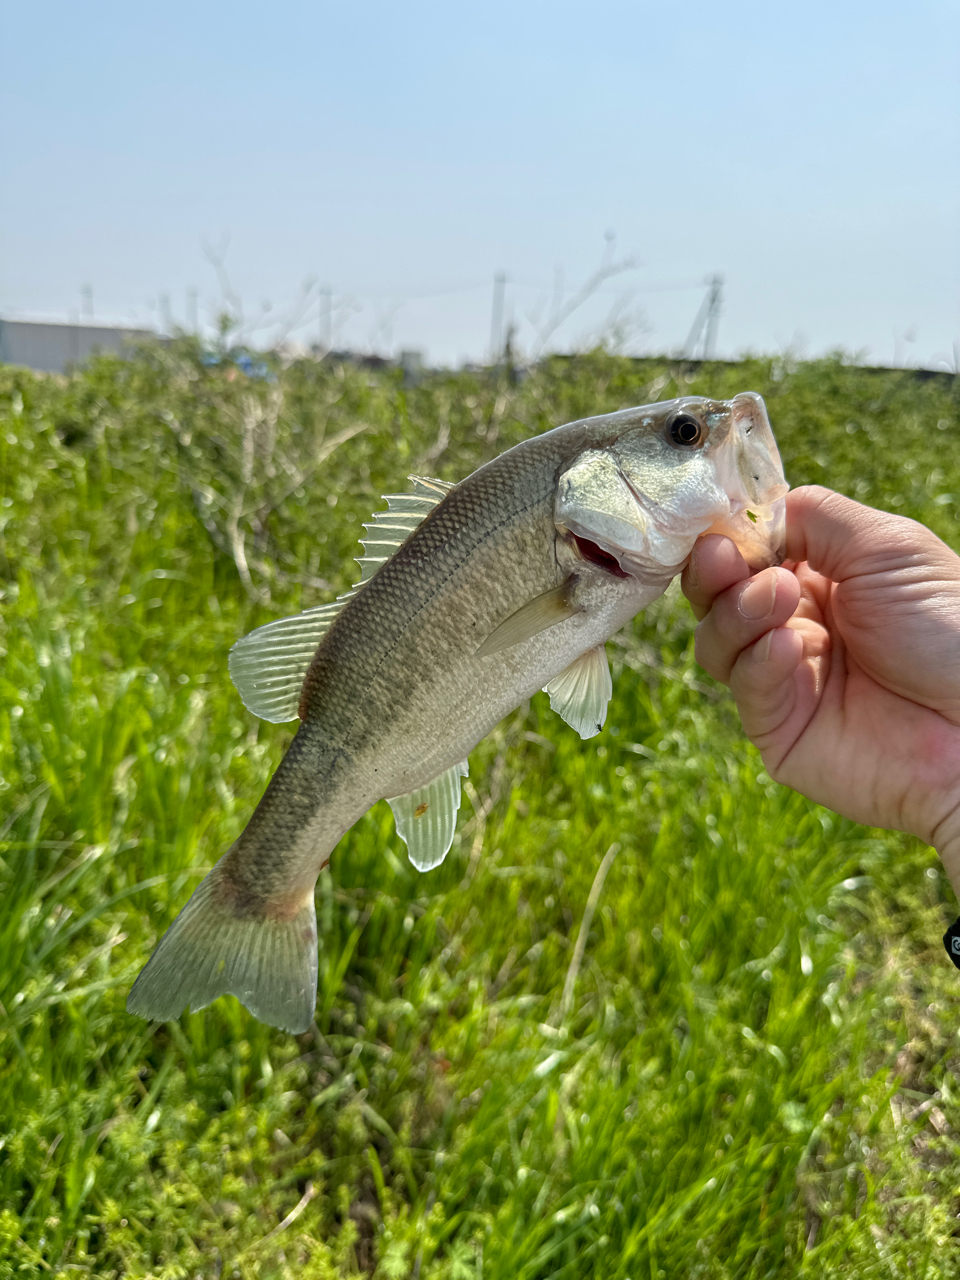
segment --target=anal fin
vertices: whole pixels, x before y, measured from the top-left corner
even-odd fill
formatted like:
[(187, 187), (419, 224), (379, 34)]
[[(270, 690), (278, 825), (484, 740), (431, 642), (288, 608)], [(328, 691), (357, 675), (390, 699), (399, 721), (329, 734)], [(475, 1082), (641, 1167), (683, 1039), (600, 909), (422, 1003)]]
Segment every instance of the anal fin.
[(586, 740), (596, 735), (602, 729), (612, 692), (612, 681), (604, 647), (600, 645), (585, 652), (545, 686), (544, 691), (549, 695), (551, 708), (557, 713)]
[(430, 871), (443, 861), (453, 842), (461, 796), (461, 778), (468, 775), (468, 762), (462, 761), (438, 776), (424, 787), (406, 795), (392, 798), (388, 801), (393, 811), (397, 833), (406, 843), (411, 863), (420, 871)]

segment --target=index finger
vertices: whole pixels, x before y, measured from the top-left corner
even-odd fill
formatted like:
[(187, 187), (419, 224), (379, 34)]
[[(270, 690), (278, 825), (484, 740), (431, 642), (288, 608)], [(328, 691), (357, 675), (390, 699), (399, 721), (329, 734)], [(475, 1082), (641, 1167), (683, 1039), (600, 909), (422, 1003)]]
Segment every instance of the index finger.
[(681, 589), (691, 604), (695, 617), (700, 621), (709, 612), (715, 598), (733, 584), (749, 577), (751, 572), (735, 543), (729, 538), (715, 534), (708, 534), (699, 538), (695, 544), (689, 563), (681, 577)]

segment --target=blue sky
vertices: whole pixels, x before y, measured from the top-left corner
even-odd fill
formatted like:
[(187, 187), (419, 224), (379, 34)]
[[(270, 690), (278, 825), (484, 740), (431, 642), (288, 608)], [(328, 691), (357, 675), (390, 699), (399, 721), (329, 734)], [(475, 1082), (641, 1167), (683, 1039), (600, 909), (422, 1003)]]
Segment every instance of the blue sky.
[[(252, 326), (265, 300), (288, 319), (308, 277), (331, 289), (336, 342), (387, 351), (413, 345), (443, 363), (483, 357), (490, 343), (492, 276), (506, 272), (506, 307), (528, 352), (539, 344), (554, 289), (570, 296), (597, 268), (612, 231), (615, 257), (640, 264), (610, 279), (547, 342), (560, 350), (585, 345), (616, 324), (629, 350), (673, 350), (683, 343), (711, 273), (725, 276), (720, 352), (796, 350), (810, 354), (841, 346), (878, 363), (951, 361), (960, 338), (960, 7), (952, 0), (858, 3), (644, 3), (330, 4), (86, 3), (32, 1), (3, 12), (4, 71), (0, 83), (4, 199), (0, 203), (0, 314), (66, 317), (80, 308), (80, 287), (91, 284), (96, 317), (156, 322), (164, 292), (176, 320), (188, 318), (188, 290), (198, 289), (201, 322), (216, 314), (221, 291), (202, 244), (225, 249), (226, 268)], [(314, 301), (294, 336), (314, 340), (323, 324)]]

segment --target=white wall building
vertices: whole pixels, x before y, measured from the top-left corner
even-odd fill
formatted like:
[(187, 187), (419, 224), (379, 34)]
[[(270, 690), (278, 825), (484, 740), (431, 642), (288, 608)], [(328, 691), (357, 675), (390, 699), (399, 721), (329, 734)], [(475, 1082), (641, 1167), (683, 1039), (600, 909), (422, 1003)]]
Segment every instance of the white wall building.
[(90, 324), (66, 324), (0, 319), (0, 363), (20, 365), (39, 371), (62, 373), (97, 352), (119, 352), (127, 342), (156, 336), (149, 330), (103, 326)]

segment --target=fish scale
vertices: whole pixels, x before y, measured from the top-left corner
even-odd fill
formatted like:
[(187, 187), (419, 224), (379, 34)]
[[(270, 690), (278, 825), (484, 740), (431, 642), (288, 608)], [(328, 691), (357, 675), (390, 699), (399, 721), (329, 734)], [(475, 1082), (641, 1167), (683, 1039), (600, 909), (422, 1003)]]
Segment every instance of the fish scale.
[(310, 1025), (316, 997), (315, 881), (343, 834), (378, 800), (388, 798), (413, 863), (425, 871), (443, 860), (452, 842), (468, 752), (511, 710), (544, 686), (554, 708), (585, 738), (600, 730), (612, 687), (602, 643), (661, 593), (684, 564), (698, 535), (714, 529), (734, 538), (752, 564), (773, 563), (782, 544), (785, 482), (763, 403), (751, 392), (727, 402), (690, 397), (567, 424), (517, 445), (458, 484), (418, 480), (414, 496), (397, 495), (367, 527), (362, 582), (337, 603), (266, 625), (233, 646), (230, 670), (248, 707), (275, 720), (299, 710), (298, 732), (242, 834), (203, 881), (160, 943), (130, 992), (129, 1011), (164, 1019), (232, 992), (262, 1020), (297, 1032)]
[[(305, 679), (301, 704), (304, 723), (321, 727), (329, 740), (347, 742), (355, 752), (381, 730), (384, 716), (394, 717), (417, 693), (423, 706), (446, 653), (463, 658), (477, 627), (489, 623), (490, 616), (506, 615), (530, 597), (556, 584), (558, 572), (552, 546), (539, 527), (552, 526), (552, 499), (555, 483), (531, 449), (526, 451), (522, 468), (510, 456), (511, 470), (540, 481), (537, 491), (523, 490), (522, 505), (513, 497), (518, 485), (502, 475), (504, 468), (483, 469), (453, 490), (357, 596), (349, 601), (320, 646)], [(471, 621), (465, 625), (464, 612), (452, 613), (443, 593), (453, 594)], [(469, 591), (457, 576), (479, 552), (479, 562), (470, 566)], [(518, 567), (507, 580), (502, 571), (504, 557)], [(551, 448), (545, 462), (558, 464)]]

